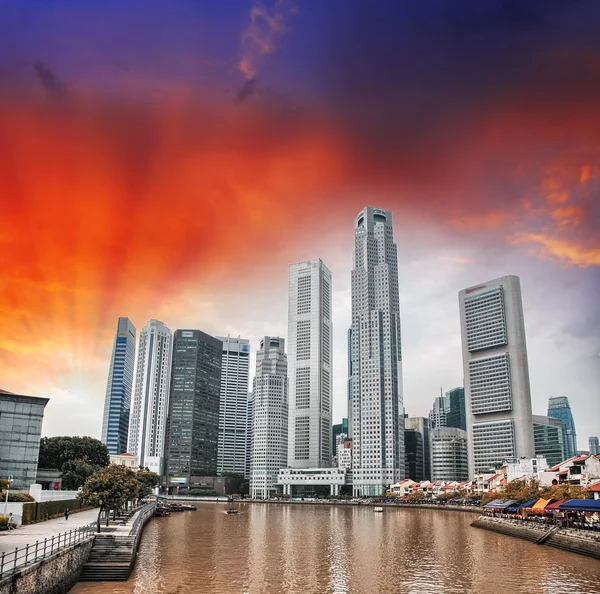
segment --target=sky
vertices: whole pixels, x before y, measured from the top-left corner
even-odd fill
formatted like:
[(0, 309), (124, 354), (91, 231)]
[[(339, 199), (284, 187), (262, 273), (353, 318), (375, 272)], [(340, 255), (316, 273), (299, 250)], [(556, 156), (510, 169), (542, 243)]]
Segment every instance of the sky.
[(355, 216), (367, 204), (392, 210), (398, 247), (405, 407), (409, 414), (426, 416), (436, 395), (463, 384), (458, 304), (458, 290), (511, 273), (521, 278), (534, 414), (545, 414), (549, 396), (569, 396), (582, 450), (600, 430), (600, 67), (600, 4), (595, 0), (382, 0), (376, 3), (353, 0), (204, 0), (78, 0), (0, 0), (0, 389), (50, 398), (43, 425), (44, 435), (87, 434), (99, 438), (110, 355), (118, 316), (129, 316), (139, 332), (150, 318), (162, 319), (171, 329), (196, 328), (217, 335), (242, 335), (256, 348), (262, 335), (286, 336), (288, 264), (321, 256), (333, 274), (334, 369), (334, 422), (346, 416), (347, 330), (350, 324), (350, 284)]

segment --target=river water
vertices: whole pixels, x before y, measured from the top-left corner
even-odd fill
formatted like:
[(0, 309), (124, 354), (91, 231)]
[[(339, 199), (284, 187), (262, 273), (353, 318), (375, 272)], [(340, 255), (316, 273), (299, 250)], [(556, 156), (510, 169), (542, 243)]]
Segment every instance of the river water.
[(239, 504), (240, 515), (226, 515), (226, 504), (198, 503), (198, 511), (175, 513), (167, 518), (154, 518), (147, 525), (142, 538), (135, 570), (127, 583), (78, 583), (70, 594), (246, 594), (334, 594), (509, 593), (600, 593), (600, 561), (475, 528), (469, 525), (477, 516), (470, 513), (416, 509), (386, 508), (382, 514), (374, 513), (372, 507), (257, 504)]

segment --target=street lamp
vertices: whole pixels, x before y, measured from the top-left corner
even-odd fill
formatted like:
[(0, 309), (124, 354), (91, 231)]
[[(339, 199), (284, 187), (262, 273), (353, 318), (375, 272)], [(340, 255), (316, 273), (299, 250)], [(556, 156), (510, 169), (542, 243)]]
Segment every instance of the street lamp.
[(8, 503), (9, 490), (10, 486), (13, 481), (13, 477), (14, 476), (10, 475), (7, 480), (8, 484), (6, 491), (5, 506), (4, 514), (6, 517), (7, 513)]

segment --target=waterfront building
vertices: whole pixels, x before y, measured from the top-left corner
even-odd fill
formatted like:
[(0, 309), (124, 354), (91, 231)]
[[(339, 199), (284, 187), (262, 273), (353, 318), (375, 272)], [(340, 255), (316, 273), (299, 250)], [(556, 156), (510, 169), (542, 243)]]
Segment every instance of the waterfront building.
[(349, 484), (349, 475), (346, 469), (340, 468), (309, 468), (303, 469), (281, 468), (277, 477), (277, 483), (283, 487), (284, 494), (291, 496), (314, 497), (323, 497), (328, 495), (335, 496), (341, 494), (341, 489)]
[(405, 445), (405, 475), (412, 480), (419, 482), (424, 480), (424, 446), (423, 435), (416, 429), (405, 427), (404, 433)]
[(174, 337), (170, 396), (165, 453), (166, 461), (165, 475), (167, 488), (195, 488), (205, 482), (203, 477), (217, 475), (217, 462), (221, 384), (221, 373), (223, 342), (199, 330), (186, 330), (176, 330)]
[(217, 472), (220, 476), (224, 472), (237, 474), (248, 477), (248, 396), (250, 345), (248, 340), (238, 337), (215, 337), (223, 343), (222, 353), (219, 424), (217, 465)]
[(467, 433), (461, 429), (445, 427), (440, 427), (431, 430), (432, 481), (457, 481), (461, 482), (469, 479), (468, 462)]
[(106, 445), (110, 454), (115, 455), (121, 454), (127, 451), (130, 413), (135, 359), (136, 328), (127, 317), (119, 317), (110, 363), (105, 400), (101, 438), (102, 443)]
[(341, 423), (332, 425), (332, 451), (334, 454), (337, 452), (338, 436), (341, 434), (345, 434), (346, 437), (349, 437), (348, 418), (343, 418)]
[(556, 418), (562, 420), (564, 431), (565, 456), (569, 458), (575, 456), (578, 450), (577, 445), (577, 437), (574, 419), (572, 414), (568, 397), (563, 396), (559, 397), (550, 397), (548, 403), (548, 417)]
[(579, 486), (588, 487), (597, 483), (600, 479), (600, 459), (594, 455), (577, 455), (547, 470), (544, 474), (542, 484), (548, 484), (549, 481), (556, 481), (574, 486)]
[(161, 476), (163, 473), (164, 449), (170, 385), (172, 349), (172, 333), (163, 322), (153, 319), (146, 324), (140, 334), (138, 350), (134, 396), (131, 412), (127, 452), (137, 456), (142, 467), (147, 467)]
[(505, 461), (534, 456), (535, 451), (533, 431), (529, 374), (520, 281), (517, 276), (506, 276), (459, 291), (459, 300), (465, 385), (465, 399), (469, 454), (469, 475), (497, 467)]
[(413, 492), (415, 485), (420, 484), (409, 478), (407, 478), (391, 486), (390, 491), (392, 493), (397, 497), (401, 498), (411, 494)]
[(589, 450), (591, 455), (596, 455), (600, 454), (600, 441), (598, 437), (590, 437), (589, 440)]
[(11, 488), (28, 488), (35, 483), (37, 474), (42, 423), (45, 407), (50, 399), (24, 395), (14, 394), (0, 389), (0, 478), (12, 481)]
[(123, 466), (135, 471), (139, 470), (139, 461), (138, 457), (128, 453), (124, 453), (117, 455), (110, 455), (110, 463), (114, 465), (118, 465)]
[(431, 480), (431, 462), (430, 439), (430, 419), (423, 417), (409, 417), (405, 417), (405, 429), (411, 429), (419, 432), (420, 433), (423, 446), (423, 476), (422, 480)]
[(351, 364), (352, 408), (349, 412), (353, 445), (353, 494), (358, 497), (379, 495), (392, 485), (405, 477), (404, 421), (397, 249), (393, 235), (392, 212), (368, 206), (355, 219), (355, 245), (351, 280), (352, 302)]
[(561, 420), (545, 416), (537, 415), (532, 416), (533, 423), (535, 450), (536, 456), (545, 457), (551, 467), (565, 460), (566, 456), (564, 442), (564, 428)]
[(246, 460), (247, 458), (246, 466), (247, 470), (246, 473), (245, 478), (250, 478), (251, 472), (252, 437), (253, 410), (254, 408), (254, 397), (252, 392), (248, 392), (247, 422), (247, 431), (246, 454)]
[(287, 466), (288, 444), (288, 377), (287, 358), (285, 352), (285, 342), (283, 338), (265, 336), (261, 341), (256, 357), (256, 372), (253, 382), (252, 445), (250, 483), (250, 493), (252, 498), (268, 498), (279, 491), (278, 486), (278, 470)]
[(348, 439), (344, 434), (340, 434), (336, 450), (337, 467), (341, 469), (351, 470), (352, 466), (352, 440)]
[(288, 465), (293, 468), (327, 467), (331, 465), (331, 443), (332, 355), (331, 288), (331, 273), (320, 259), (289, 265), (288, 321), (288, 358), (289, 394)]
[(545, 457), (537, 456), (531, 458), (523, 458), (516, 461), (504, 463), (497, 471), (505, 478), (505, 485), (515, 480), (525, 480), (529, 481), (538, 479), (540, 472), (544, 472), (548, 470), (549, 466)]

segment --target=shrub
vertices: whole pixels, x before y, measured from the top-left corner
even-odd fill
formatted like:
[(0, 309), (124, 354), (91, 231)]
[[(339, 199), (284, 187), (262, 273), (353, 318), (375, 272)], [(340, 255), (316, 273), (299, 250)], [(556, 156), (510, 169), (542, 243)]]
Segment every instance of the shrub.
[(8, 520), (9, 520), (8, 516), (0, 514), (0, 526), (7, 526), (8, 524)]
[(8, 497), (8, 502), (22, 502), (22, 503), (35, 501), (35, 499), (28, 493), (13, 492), (9, 492)]

